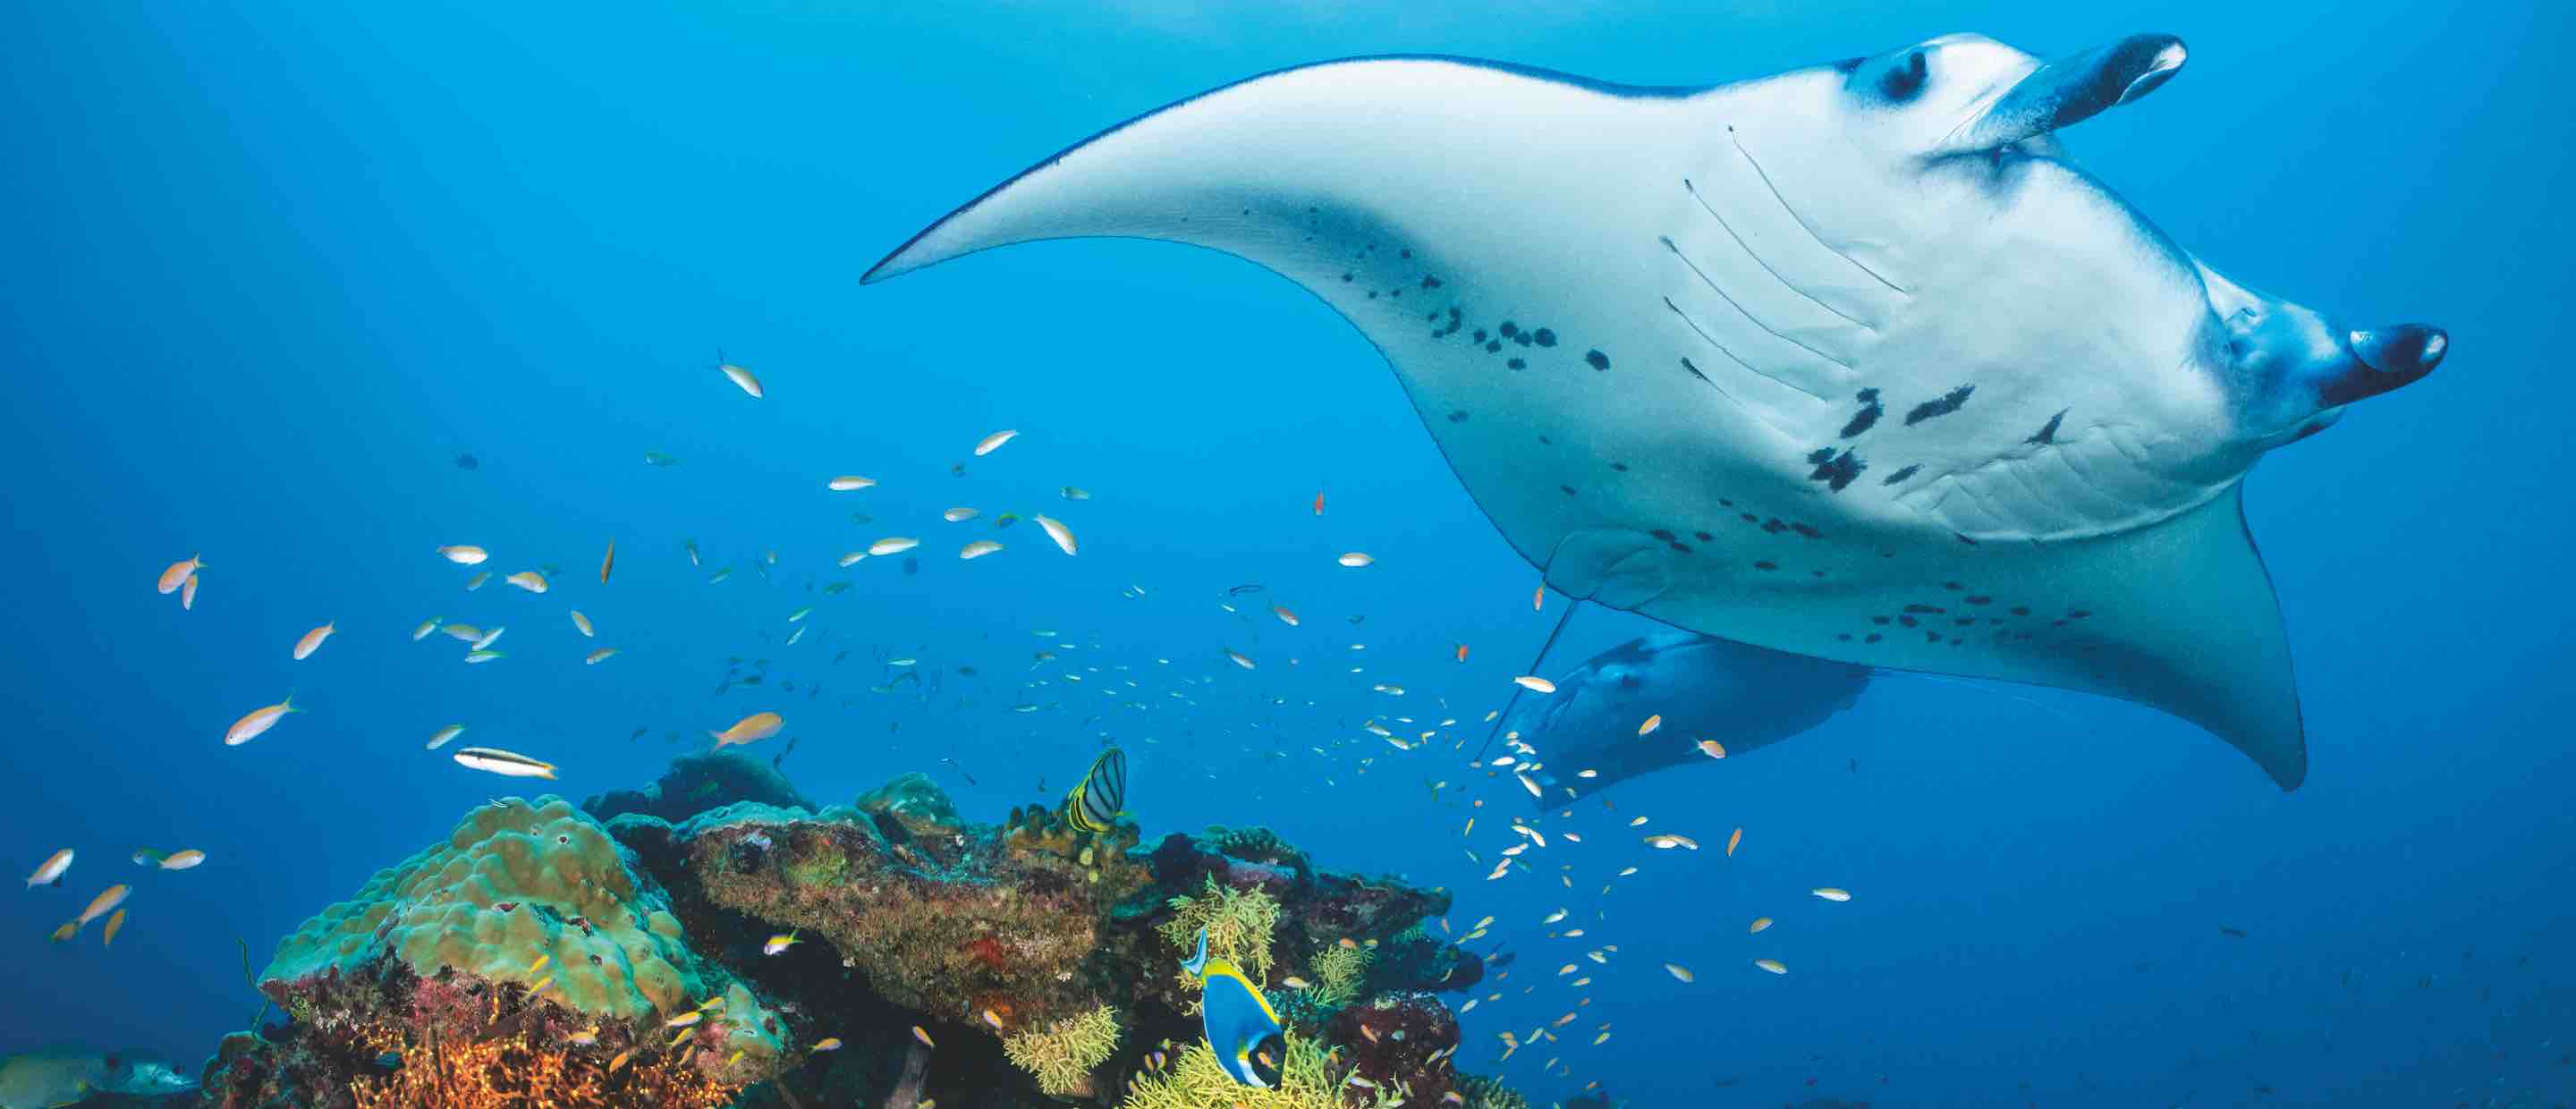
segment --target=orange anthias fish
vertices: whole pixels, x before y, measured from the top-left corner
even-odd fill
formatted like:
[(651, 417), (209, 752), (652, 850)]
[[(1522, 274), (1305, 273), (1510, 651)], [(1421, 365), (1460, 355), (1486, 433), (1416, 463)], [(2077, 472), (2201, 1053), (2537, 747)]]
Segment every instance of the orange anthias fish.
[(1313, 514), (1319, 516), (1323, 514), (1325, 502), (1325, 494), (1318, 493), (1313, 503)]
[(163, 571), (157, 582), (157, 591), (161, 594), (169, 594), (180, 589), (183, 583), (204, 565), (201, 556), (193, 554), (190, 558), (173, 564)]
[(762, 712), (745, 717), (724, 731), (707, 733), (716, 741), (717, 747), (736, 744), (746, 744), (775, 736), (783, 727), (783, 716), (774, 712)]

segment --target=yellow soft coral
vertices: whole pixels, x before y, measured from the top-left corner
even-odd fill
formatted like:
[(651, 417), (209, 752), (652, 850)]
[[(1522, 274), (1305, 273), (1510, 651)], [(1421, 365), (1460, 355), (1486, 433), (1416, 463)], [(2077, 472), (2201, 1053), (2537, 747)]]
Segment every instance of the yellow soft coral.
[(1358, 998), (1375, 953), (1366, 947), (1331, 945), (1317, 952), (1309, 962), (1315, 977), (1310, 993), (1312, 1000), (1321, 1005), (1339, 1007)]
[(1288, 1034), (1278, 1084), (1268, 1089), (1242, 1085), (1225, 1072), (1214, 1051), (1203, 1041), (1185, 1048), (1166, 1071), (1133, 1079), (1119, 1109), (1347, 1109), (1327, 1055), (1311, 1041)]
[[(1271, 937), (1280, 917), (1280, 905), (1271, 895), (1258, 889), (1239, 890), (1218, 884), (1212, 874), (1206, 880), (1203, 893), (1196, 897), (1175, 895), (1167, 904), (1176, 911), (1173, 919), (1162, 926), (1160, 932), (1178, 954), (1185, 956), (1194, 950), (1199, 929), (1207, 929), (1210, 955), (1242, 967), (1257, 982), (1266, 981), (1271, 965)], [(1183, 973), (1180, 977), (1185, 984), (1196, 986), (1196, 978)]]
[(1084, 1096), (1090, 1092), (1090, 1071), (1113, 1054), (1120, 1035), (1115, 1009), (1105, 1005), (1086, 1014), (1061, 1020), (1044, 1028), (1006, 1037), (1002, 1044), (1009, 1061), (1035, 1076), (1042, 1092), (1055, 1097)]

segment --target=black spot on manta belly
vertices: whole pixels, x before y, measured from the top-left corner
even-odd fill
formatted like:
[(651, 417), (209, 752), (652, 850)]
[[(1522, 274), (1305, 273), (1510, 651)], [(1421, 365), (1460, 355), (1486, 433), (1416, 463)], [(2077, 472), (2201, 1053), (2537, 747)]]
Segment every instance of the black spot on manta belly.
[(2055, 436), (2061, 425), (2062, 420), (2069, 410), (2061, 410), (2052, 416), (2042, 428), (2031, 436), (2024, 440), (2025, 444), (2035, 444), (2042, 445), (2053, 444)]
[(1466, 422), (1469, 418), (1469, 413), (1463, 410), (1456, 410), (1448, 414), (1447, 420), (1454, 424)]
[(1884, 409), (1879, 400), (1879, 390), (1871, 387), (1860, 391), (1855, 397), (1863, 406), (1847, 423), (1840, 432), (1840, 438), (1852, 438), (1869, 430), (1883, 414)]
[(1553, 331), (1548, 328), (1540, 327), (1533, 334), (1534, 341), (1541, 347), (1552, 347), (1556, 345), (1557, 339)]
[(1892, 473), (1882, 481), (1882, 485), (1893, 485), (1904, 481), (1919, 472), (1920, 464), (1910, 464)]
[(1924, 420), (1957, 412), (1974, 391), (1974, 385), (1962, 385), (1937, 399), (1920, 404), (1909, 411), (1904, 421), (1907, 426), (1912, 426)]
[(1605, 371), (1610, 368), (1610, 360), (1605, 354), (1596, 348), (1587, 352), (1585, 359), (1596, 371)]
[(1849, 450), (1837, 452), (1834, 448), (1820, 448), (1807, 457), (1814, 467), (1809, 476), (1810, 480), (1826, 482), (1831, 491), (1839, 493), (1853, 481), (1868, 465)]

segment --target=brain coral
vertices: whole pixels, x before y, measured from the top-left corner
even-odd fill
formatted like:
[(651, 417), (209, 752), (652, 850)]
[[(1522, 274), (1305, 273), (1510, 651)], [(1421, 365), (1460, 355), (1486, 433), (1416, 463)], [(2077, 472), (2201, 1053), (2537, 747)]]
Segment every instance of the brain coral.
[(325, 908), (282, 941), (262, 977), (263, 989), (283, 1005), (295, 981), (353, 972), (385, 954), (399, 959), (424, 978), (447, 968), (490, 981), (536, 985), (551, 977), (544, 996), (570, 1009), (608, 1019), (631, 1020), (691, 1009), (699, 999), (730, 986), (730, 977), (700, 965), (659, 886), (644, 878), (596, 820), (551, 795), (533, 803), (513, 798), (478, 807), (441, 843), (373, 876), (352, 899)]

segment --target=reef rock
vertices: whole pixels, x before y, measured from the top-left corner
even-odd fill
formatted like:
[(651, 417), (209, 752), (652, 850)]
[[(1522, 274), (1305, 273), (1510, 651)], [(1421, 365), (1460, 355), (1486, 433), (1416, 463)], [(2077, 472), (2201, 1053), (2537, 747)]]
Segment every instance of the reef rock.
[(49, 1109), (60, 1106), (78, 1106), (87, 1109), (157, 1106), (177, 1107), (196, 1103), (197, 1082), (180, 1074), (170, 1063), (144, 1052), (130, 1051), (103, 1053), (59, 1046), (0, 1058), (0, 1109)]
[(770, 762), (739, 751), (720, 751), (678, 755), (658, 781), (639, 790), (613, 790), (584, 801), (581, 808), (603, 823), (628, 812), (649, 815), (673, 824), (703, 812), (746, 801), (784, 808), (815, 808)]

